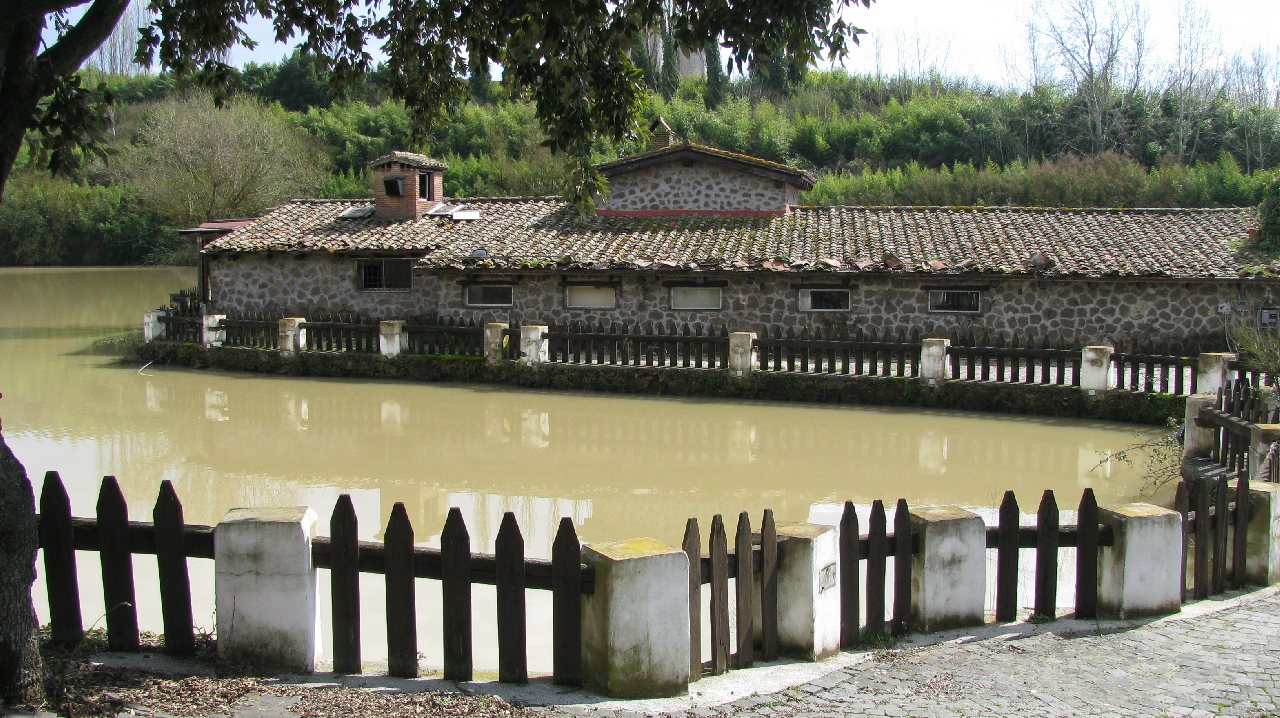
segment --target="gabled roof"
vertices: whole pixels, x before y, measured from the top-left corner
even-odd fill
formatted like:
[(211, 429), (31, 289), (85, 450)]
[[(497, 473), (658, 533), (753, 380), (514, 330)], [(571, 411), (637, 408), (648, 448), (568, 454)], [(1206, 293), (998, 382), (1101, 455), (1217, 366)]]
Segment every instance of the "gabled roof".
[(812, 189), (815, 180), (812, 175), (780, 163), (697, 144), (685, 142), (658, 149), (641, 153), (597, 165), (597, 169), (607, 178), (613, 177), (653, 166), (694, 159), (783, 182), (805, 190)]
[[(467, 206), (479, 210), (479, 219), (464, 221), (434, 217), (392, 222), (376, 218), (338, 219), (339, 214), (370, 201), (297, 200), (272, 211), (259, 220), (211, 243), (208, 252), (393, 252), (420, 258), (419, 266), (430, 270), (505, 271), (543, 269), (729, 272), (748, 271), (857, 273), (878, 272), (942, 275), (1017, 274), (1053, 277), (1149, 277), (1221, 279), (1280, 274), (1280, 259), (1241, 249), (1258, 223), (1256, 209), (1074, 209), (991, 207), (801, 207), (781, 216), (590, 216), (581, 219), (565, 201), (552, 197), (467, 199)], [(470, 257), (478, 249), (485, 249), (485, 258)]]
[(403, 151), (394, 151), (388, 154), (370, 161), (368, 166), (375, 167), (392, 162), (396, 162), (420, 169), (431, 170), (446, 170), (448, 165), (443, 162), (421, 154)]

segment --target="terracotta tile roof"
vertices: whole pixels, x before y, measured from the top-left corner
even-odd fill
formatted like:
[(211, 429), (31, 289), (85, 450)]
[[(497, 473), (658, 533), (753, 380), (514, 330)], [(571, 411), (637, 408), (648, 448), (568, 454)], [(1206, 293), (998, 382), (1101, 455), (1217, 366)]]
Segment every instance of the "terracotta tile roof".
[(448, 166), (443, 162), (422, 154), (403, 151), (394, 151), (388, 154), (370, 161), (367, 166), (374, 167), (393, 161), (421, 169), (434, 170), (445, 170)]
[(605, 177), (612, 177), (646, 167), (678, 161), (692, 157), (732, 166), (737, 169), (765, 175), (798, 187), (804, 190), (812, 189), (815, 179), (811, 174), (783, 164), (748, 155), (731, 152), (713, 147), (687, 142), (683, 142), (658, 149), (643, 152), (595, 166)]
[(480, 210), (478, 221), (427, 217), (412, 221), (337, 218), (345, 210), (369, 205), (368, 201), (297, 200), (272, 211), (259, 220), (211, 243), (209, 252), (302, 251), (349, 252), (388, 251), (420, 256), (423, 268), (505, 271), (535, 268), (594, 270), (908, 272), (933, 274), (1028, 273), (1048, 276), (1222, 278), (1259, 274), (1280, 274), (1280, 261), (1239, 249), (1257, 223), (1256, 209), (1100, 209), (881, 207), (800, 207), (783, 216), (575, 217), (571, 207), (557, 197), (467, 199), (467, 205)]

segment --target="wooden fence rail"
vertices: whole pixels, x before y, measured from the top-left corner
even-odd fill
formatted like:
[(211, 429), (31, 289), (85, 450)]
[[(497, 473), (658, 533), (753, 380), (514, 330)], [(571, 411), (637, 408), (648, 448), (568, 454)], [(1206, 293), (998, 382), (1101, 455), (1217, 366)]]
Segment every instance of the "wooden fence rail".
[(225, 332), (223, 346), (252, 348), (274, 350), (279, 348), (279, 319), (265, 314), (246, 314), (248, 315), (229, 316), (220, 322), (219, 327)]
[[(422, 578), (442, 581), (445, 672), (451, 681), (472, 679), (471, 585), (494, 585), (497, 589), (500, 681), (527, 681), (527, 643), (524, 611), (526, 590), (551, 590), (554, 680), (564, 685), (581, 685), (581, 595), (594, 593), (594, 568), (580, 563), (580, 545), (571, 519), (561, 519), (550, 561), (525, 558), (523, 542), (514, 514), (505, 514), (495, 555), (471, 554), (469, 535), (459, 509), (451, 509), (437, 550), (414, 545), (412, 528), (403, 504), (394, 505), (382, 542), (359, 541), (356, 517), (349, 495), (340, 495), (330, 519), (330, 536), (312, 539), (313, 565), (331, 571), (334, 672), (357, 673), (360, 669), (360, 572), (386, 576), (388, 659), (391, 675), (413, 677), (419, 673), (414, 580)], [(83, 638), (75, 551), (98, 551), (101, 560), (108, 646), (113, 650), (134, 651), (140, 646), (132, 555), (156, 554), (166, 652), (189, 655), (194, 649), (190, 580), (186, 558), (214, 558), (214, 527), (184, 524), (181, 503), (168, 480), (162, 483), (150, 523), (128, 521), (128, 508), (117, 481), (109, 475), (102, 480), (95, 519), (72, 517), (68, 496), (58, 472), (47, 472), (41, 492), (38, 522), (49, 605), (52, 640), (70, 646)]]
[(571, 322), (564, 325), (553, 325), (542, 335), (548, 341), (548, 361), (573, 364), (602, 364), (626, 366), (665, 367), (724, 368), (728, 366), (728, 329), (711, 327), (705, 330), (702, 325), (678, 327), (674, 324), (640, 323), (628, 327), (617, 323), (591, 325), (585, 322)]
[(758, 354), (760, 371), (879, 376), (914, 377), (919, 375), (921, 333), (917, 330), (892, 337), (885, 333), (864, 331), (859, 328), (852, 332), (815, 327), (812, 331), (805, 327), (798, 333), (792, 328), (775, 330), (772, 334), (766, 329), (758, 333), (753, 345)]
[(1017, 383), (1080, 386), (1081, 350), (1050, 345), (1047, 339), (1041, 341), (1039, 347), (1033, 346), (1036, 342), (1020, 339), (1016, 336), (1009, 340), (986, 337), (979, 339), (972, 337), (956, 340), (946, 349), (949, 362), (949, 378), (954, 379)]
[(1115, 374), (1115, 388), (1152, 393), (1196, 394), (1198, 390), (1198, 356), (1182, 356), (1170, 353), (1152, 353), (1148, 351), (1116, 351), (1111, 356), (1112, 368)]
[(306, 342), (302, 351), (368, 353), (376, 354), (380, 352), (378, 322), (362, 318), (343, 315), (332, 317), (318, 317), (301, 323), (298, 329), (306, 331)]
[(435, 317), (414, 319), (406, 323), (404, 330), (407, 334), (406, 351), (411, 354), (420, 355), (451, 356), (484, 356), (483, 327), (473, 318), (467, 320)]

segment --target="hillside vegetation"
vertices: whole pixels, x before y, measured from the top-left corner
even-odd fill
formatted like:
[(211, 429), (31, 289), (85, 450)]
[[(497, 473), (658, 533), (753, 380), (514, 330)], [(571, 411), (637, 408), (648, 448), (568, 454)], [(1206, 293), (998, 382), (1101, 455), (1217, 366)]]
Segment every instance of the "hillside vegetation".
[[(658, 78), (644, 114), (665, 117), (679, 138), (804, 167), (819, 179), (802, 200), (814, 204), (1112, 206), (1244, 206), (1259, 204), (1280, 163), (1280, 111), (1268, 97), (1220, 89), (1212, 93), (1134, 88), (1126, 90), (1041, 85), (1021, 91), (989, 88), (937, 76), (881, 78), (782, 67), (771, 74), (727, 80), (717, 71), (712, 77)], [(111, 154), (106, 163), (87, 162), (71, 177), (50, 177), (32, 157), (21, 160), (0, 207), (0, 265), (115, 263), (180, 260), (191, 251), (167, 229), (226, 215), (251, 216), (288, 197), (368, 197), (367, 162), (393, 149), (416, 149), (448, 162), (444, 188), (449, 196), (546, 195), (561, 191), (563, 164), (545, 148), (532, 106), (501, 81), (473, 81), (473, 98), (441, 125), (414, 133), (406, 108), (386, 98), (377, 71), (351, 97), (334, 98), (322, 69), (306, 56), (295, 55), (279, 63), (243, 67), (226, 107), (217, 108), (209, 96), (190, 93), (169, 75), (107, 75), (87, 70), (91, 83), (104, 82), (116, 100), (110, 126)], [(234, 161), (225, 148), (244, 145), (246, 123), (262, 145)], [(644, 137), (627, 146), (597, 146), (600, 161), (644, 148)], [(236, 194), (237, 183), (252, 185), (255, 191)], [(241, 113), (232, 121), (218, 121), (225, 113)]]

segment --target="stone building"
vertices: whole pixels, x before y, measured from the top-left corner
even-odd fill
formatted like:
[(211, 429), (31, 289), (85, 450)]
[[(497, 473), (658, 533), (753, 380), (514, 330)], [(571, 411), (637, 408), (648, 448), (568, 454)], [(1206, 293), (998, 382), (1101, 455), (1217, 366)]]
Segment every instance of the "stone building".
[(373, 200), (294, 200), (210, 243), (205, 249), (211, 309), (227, 313), (265, 311), (294, 316), (341, 311), (381, 319), (438, 316), (521, 323), (659, 322), (750, 330), (814, 326), (879, 330), (916, 329), (942, 337), (975, 329), (1089, 343), (1147, 339), (1218, 338), (1232, 313), (1272, 306), (1280, 295), (1279, 264), (1246, 249), (1258, 223), (1256, 209), (1069, 209), (990, 207), (798, 207), (799, 192), (813, 186), (810, 175), (780, 164), (686, 143), (658, 148), (600, 166), (612, 189), (585, 218), (558, 197), (444, 198), (444, 163), (403, 151), (375, 160)]

